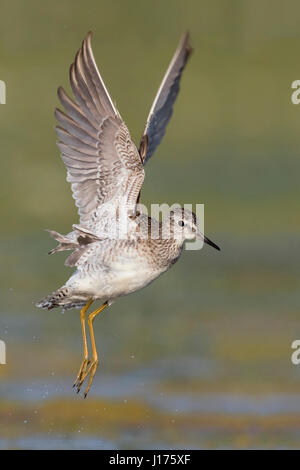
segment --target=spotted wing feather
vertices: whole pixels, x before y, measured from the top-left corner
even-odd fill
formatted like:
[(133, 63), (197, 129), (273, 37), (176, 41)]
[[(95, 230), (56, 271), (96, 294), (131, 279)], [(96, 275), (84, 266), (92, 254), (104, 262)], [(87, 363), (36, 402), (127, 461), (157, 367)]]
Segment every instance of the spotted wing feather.
[(56, 130), (59, 139), (58, 146), (61, 152), (61, 157), (67, 168), (67, 179), (71, 184), (73, 195), (80, 217), (80, 225), (92, 229), (97, 226), (100, 206), (108, 202), (117, 208), (119, 204), (123, 203), (135, 206), (138, 195), (144, 179), (144, 172), (140, 156), (132, 141), (128, 130), (119, 113), (112, 102), (97, 68), (91, 46), (91, 33), (89, 33), (83, 42), (70, 69), (70, 82), (75, 100), (70, 99), (61, 86), (58, 90), (58, 97), (66, 112), (56, 109), (55, 115), (59, 125)]

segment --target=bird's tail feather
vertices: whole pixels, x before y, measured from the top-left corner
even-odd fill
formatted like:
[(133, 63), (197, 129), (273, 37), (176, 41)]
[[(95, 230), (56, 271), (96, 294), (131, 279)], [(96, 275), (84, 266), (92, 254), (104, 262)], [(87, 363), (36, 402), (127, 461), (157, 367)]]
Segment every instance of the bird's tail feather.
[(86, 304), (87, 300), (85, 296), (72, 293), (70, 287), (64, 286), (50, 294), (40, 301), (36, 303), (36, 306), (39, 307), (50, 310), (57, 307), (62, 307), (66, 310), (72, 308), (78, 308), (82, 307)]
[(53, 254), (59, 251), (69, 250), (73, 250), (77, 248), (78, 248), (79, 245), (77, 241), (78, 240), (74, 241), (72, 240), (66, 236), (62, 235), (59, 233), (53, 230), (47, 230), (49, 233), (55, 240), (59, 242), (59, 244), (53, 249), (49, 251), (49, 254)]

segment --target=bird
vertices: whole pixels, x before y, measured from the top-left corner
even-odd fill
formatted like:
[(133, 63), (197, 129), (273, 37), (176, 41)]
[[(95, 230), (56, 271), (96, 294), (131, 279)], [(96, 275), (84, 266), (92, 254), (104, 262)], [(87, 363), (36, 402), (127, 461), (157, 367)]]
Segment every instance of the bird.
[[(71, 184), (72, 194), (78, 209), (80, 223), (72, 225), (72, 231), (65, 236), (51, 229), (49, 234), (59, 243), (49, 254), (71, 249), (71, 254), (66, 258), (65, 265), (76, 268), (64, 285), (40, 301), (36, 305), (48, 310), (58, 307), (65, 309), (79, 308), (83, 343), (83, 358), (73, 386), (79, 392), (85, 382), (84, 399), (90, 390), (99, 362), (93, 326), (94, 318), (117, 299), (147, 286), (177, 262), (182, 252), (185, 241), (199, 239), (220, 251), (220, 248), (200, 231), (195, 213), (182, 207), (173, 207), (162, 221), (158, 221), (139, 210), (141, 191), (145, 175), (144, 168), (163, 138), (172, 114), (183, 71), (192, 51), (188, 32), (183, 35), (161, 83), (149, 113), (139, 147), (133, 143), (128, 129), (107, 90), (97, 67), (91, 44), (92, 33), (88, 32), (69, 69), (70, 83), (74, 98), (70, 98), (62, 87), (58, 87), (58, 98), (65, 111), (55, 108), (55, 116), (58, 123), (56, 130), (61, 157), (67, 169), (67, 181)], [(87, 338), (86, 322), (89, 329), (92, 354), (90, 359)], [(101, 305), (87, 315), (88, 310), (94, 301), (100, 301)]]

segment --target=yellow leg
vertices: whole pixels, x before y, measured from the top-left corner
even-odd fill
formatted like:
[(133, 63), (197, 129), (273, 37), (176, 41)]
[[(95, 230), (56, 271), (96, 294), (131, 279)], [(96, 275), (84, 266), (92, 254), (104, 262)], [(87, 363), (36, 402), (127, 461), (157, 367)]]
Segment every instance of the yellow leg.
[(93, 326), (93, 322), (96, 316), (104, 310), (108, 306), (108, 302), (106, 302), (97, 309), (89, 315), (88, 320), (92, 349), (92, 360), (88, 370), (84, 373), (79, 382), (77, 386), (77, 391), (79, 392), (82, 385), (87, 376), (89, 376), (88, 384), (84, 394), (84, 398), (86, 398), (90, 388), (93, 381), (94, 376), (96, 372), (98, 364), (98, 356), (96, 348), (94, 333)]
[(86, 335), (86, 330), (85, 323), (86, 313), (93, 301), (91, 298), (81, 310), (80, 313), (80, 318), (82, 331), (83, 343), (83, 360), (77, 376), (73, 386), (74, 387), (79, 383), (82, 377), (86, 372), (89, 360), (88, 359), (88, 351)]

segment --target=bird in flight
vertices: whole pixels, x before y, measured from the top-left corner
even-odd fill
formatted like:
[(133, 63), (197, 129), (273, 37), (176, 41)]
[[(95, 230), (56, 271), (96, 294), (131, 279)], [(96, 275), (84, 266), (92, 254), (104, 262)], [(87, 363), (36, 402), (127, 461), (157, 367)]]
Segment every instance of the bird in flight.
[[(65, 112), (55, 109), (55, 115), (59, 124), (56, 129), (61, 157), (67, 169), (67, 179), (70, 183), (80, 219), (79, 225), (72, 225), (73, 230), (65, 236), (49, 229), (50, 234), (58, 241), (58, 245), (50, 253), (66, 250), (72, 251), (64, 263), (68, 266), (76, 267), (75, 271), (63, 286), (37, 303), (37, 306), (49, 310), (59, 306), (64, 309), (79, 308), (83, 340), (83, 359), (74, 385), (78, 393), (86, 379), (87, 383), (84, 398), (89, 391), (99, 362), (96, 347), (93, 326), (94, 318), (118, 298), (143, 288), (171, 267), (179, 259), (185, 241), (198, 238), (219, 250), (218, 246), (200, 232), (195, 214), (183, 208), (175, 208), (160, 222), (139, 211), (138, 204), (144, 177), (144, 167), (162, 140), (173, 111), (173, 106), (178, 94), (181, 76), (191, 52), (188, 32), (183, 36), (177, 48), (153, 102), (138, 149), (132, 141), (126, 126), (108, 93), (97, 67), (91, 45), (92, 33), (88, 33), (70, 68), (70, 83), (74, 97), (73, 101), (60, 86), (58, 96)], [(101, 306), (88, 315), (88, 324), (93, 357), (89, 358), (86, 331), (86, 317), (88, 309), (95, 300), (101, 300)]]

